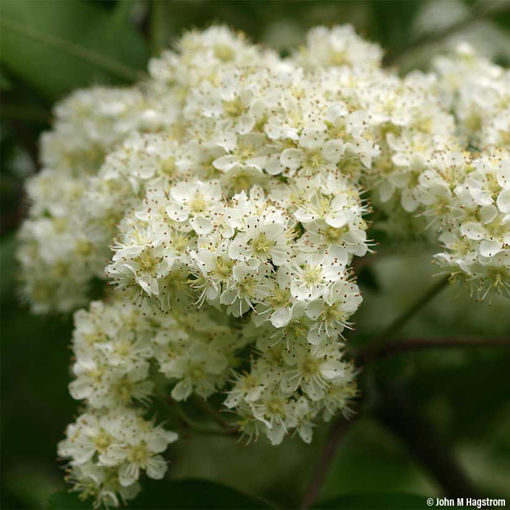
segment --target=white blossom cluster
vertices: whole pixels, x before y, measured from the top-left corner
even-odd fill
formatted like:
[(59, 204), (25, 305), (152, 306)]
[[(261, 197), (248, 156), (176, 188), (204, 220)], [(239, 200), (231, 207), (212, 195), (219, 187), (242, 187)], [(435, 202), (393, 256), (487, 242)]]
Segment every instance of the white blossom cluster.
[(479, 156), (474, 156), (469, 153), (438, 153), (429, 161), (429, 168), (420, 174), (418, 183), (413, 192), (417, 207), (440, 232), (439, 239), (445, 250), (435, 257), (453, 277), (461, 275), (471, 284), (473, 292), (478, 293), (482, 298), (494, 291), (510, 296), (510, 154), (508, 150), (494, 148)]
[(510, 72), (478, 55), (470, 45), (465, 43), (459, 45), (452, 55), (436, 57), (433, 63), (433, 69), (438, 78), (438, 93), (444, 108), (454, 113), (456, 119), (458, 134), (461, 138), (463, 144), (480, 151), (490, 146), (508, 147), (510, 143)]
[(162, 479), (168, 466), (161, 453), (165, 451), (168, 444), (177, 440), (176, 432), (167, 431), (151, 422), (146, 420), (135, 410), (127, 408), (119, 408), (103, 412), (91, 411), (85, 412), (79, 416), (75, 423), (68, 426), (66, 439), (59, 444), (59, 454), (72, 459), (69, 469), (68, 480), (83, 498), (92, 497), (96, 503), (108, 506), (118, 506), (122, 502), (136, 497), (140, 490), (138, 479), (142, 469), (153, 479)]
[[(358, 37), (350, 27), (312, 29), (305, 47), (286, 59), (251, 44), (241, 35), (219, 26), (203, 31), (184, 34), (176, 48), (149, 62), (150, 77), (131, 90), (96, 88), (76, 93), (56, 108), (54, 130), (42, 138), (42, 172), (29, 181), (30, 212), (21, 232), (20, 258), (25, 292), (35, 312), (70, 311), (90, 301), (88, 287), (93, 278), (110, 282), (115, 290), (75, 315), (72, 397), (84, 401), (85, 408), (58, 449), (69, 462), (71, 480), (82, 494), (111, 505), (136, 496), (140, 472), (159, 479), (167, 469), (161, 454), (177, 436), (146, 418), (154, 398), (167, 396), (178, 403), (194, 394), (205, 399), (220, 390), (240, 432), (253, 439), (263, 435), (274, 445), (293, 432), (309, 443), (315, 423), (341, 412), (349, 415), (349, 402), (356, 396), (355, 367), (344, 357), (344, 333), (362, 300), (351, 266), (354, 257), (363, 257), (370, 250), (365, 215), (371, 211), (365, 193), (371, 198), (375, 221), (394, 229), (419, 227), (425, 216), (445, 249), (437, 258), (453, 275), (461, 275), (482, 289), (509, 292), (509, 163), (503, 109), (509, 104), (506, 72), (473, 56), (464, 70), (459, 55), (438, 62), (432, 74), (413, 73), (403, 78), (381, 67), (381, 48)], [(476, 79), (477, 65), (496, 69), (488, 83)], [(454, 83), (460, 65), (467, 78)], [(480, 116), (479, 129), (471, 121), (475, 114)]]
[(28, 298), (34, 312), (39, 313), (52, 311), (67, 312), (89, 303), (86, 295), (92, 276), (102, 277), (105, 260), (108, 256), (108, 239), (98, 239), (93, 230), (82, 214), (90, 205), (84, 197), (87, 189), (90, 176), (96, 173), (106, 155), (115, 145), (144, 122), (142, 109), (143, 97), (137, 89), (112, 89), (97, 87), (90, 90), (79, 90), (57, 105), (54, 112), (55, 120), (53, 130), (43, 134), (40, 143), (40, 154), (42, 170), (28, 181), (26, 191), (30, 204), (29, 217), (25, 220), (20, 233), (21, 246), (18, 255), (22, 268), (23, 291)]
[[(472, 284), (474, 292), (481, 291), (482, 297), (494, 290), (506, 296), (510, 296), (510, 71), (494, 64), (477, 55), (469, 45), (460, 44), (454, 55), (449, 57), (437, 57), (433, 67), (438, 76), (438, 92), (445, 108), (454, 112), (457, 132), (463, 148), (467, 146), (469, 152), (455, 151), (440, 158), (439, 164), (434, 162), (431, 173), (420, 177), (422, 201), (429, 212), (431, 205), (441, 224), (440, 241), (447, 250), (437, 256), (453, 274), (460, 273)], [(444, 164), (445, 156), (450, 160)]]
[(69, 479), (84, 496), (93, 496), (98, 503), (117, 506), (120, 501), (134, 497), (139, 491), (138, 479), (143, 470), (150, 478), (161, 479), (166, 472), (167, 464), (161, 454), (178, 436), (174, 433), (143, 418), (151, 399), (158, 392), (158, 381), (150, 372), (156, 369), (168, 379), (179, 381), (172, 391), (172, 397), (181, 401), (193, 392), (205, 397), (224, 386), (229, 377), (229, 372), (236, 363), (235, 352), (243, 346), (239, 333), (227, 324), (222, 324), (206, 311), (196, 311), (192, 313), (164, 313), (147, 305), (137, 306), (123, 299), (105, 302), (97, 301), (92, 303), (89, 311), (76, 311), (73, 344), (75, 359), (73, 366), (74, 380), (68, 387), (73, 398), (85, 401), (86, 408), (76, 421), (68, 427), (67, 438), (59, 444), (59, 455), (69, 459)]
[[(472, 48), (462, 43), (457, 49), (456, 53), (448, 57), (438, 57), (433, 64), (435, 73), (430, 76), (432, 90), (443, 110), (453, 112), (454, 125), (448, 124), (445, 116), (443, 127), (449, 126), (440, 136), (438, 126), (434, 126), (426, 142), (420, 137), (407, 133), (397, 138), (392, 133), (386, 136), (393, 150), (389, 181), (395, 186), (395, 178), (400, 178), (401, 207), (415, 216), (425, 218), (427, 229), (438, 234), (443, 251), (436, 255), (436, 259), (452, 277), (460, 277), (470, 285), (472, 292), (482, 298), (493, 291), (510, 297), (510, 72), (476, 55)], [(388, 182), (378, 188), (387, 187)]]

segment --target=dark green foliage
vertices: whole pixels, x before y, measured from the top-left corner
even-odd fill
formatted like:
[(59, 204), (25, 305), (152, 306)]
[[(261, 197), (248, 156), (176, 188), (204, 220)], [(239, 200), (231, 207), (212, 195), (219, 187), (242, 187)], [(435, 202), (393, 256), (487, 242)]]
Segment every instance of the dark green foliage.
[[(273, 508), (263, 501), (240, 492), (234, 489), (218, 483), (201, 480), (178, 480), (170, 481), (166, 480), (161, 482), (147, 481), (143, 484), (146, 490), (128, 507), (140, 509), (222, 509), (235, 510), (268, 509)], [(89, 504), (78, 499), (75, 494), (62, 491), (50, 497), (47, 508), (54, 510), (61, 510), (89, 508)]]
[(312, 508), (320, 510), (343, 509), (363, 509), (378, 510), (382, 509), (395, 510), (411, 510), (427, 508), (425, 501), (426, 497), (411, 494), (399, 493), (373, 493), (375, 494), (353, 495), (348, 495), (318, 503)]
[(30, 1), (4, 0), (2, 4), (1, 26), (2, 62), (12, 74), (28, 83), (44, 96), (55, 99), (75, 88), (89, 85), (93, 82), (136, 80), (137, 70), (144, 70), (147, 57), (146, 45), (129, 21), (122, 2), (111, 12), (96, 3), (73, 0), (62, 2), (47, 0)]
[(83, 501), (78, 498), (76, 493), (72, 493), (65, 490), (56, 493), (51, 496), (46, 504), (44, 508), (55, 510), (59, 509), (64, 510), (73, 510), (86, 509), (90, 508), (90, 503)]

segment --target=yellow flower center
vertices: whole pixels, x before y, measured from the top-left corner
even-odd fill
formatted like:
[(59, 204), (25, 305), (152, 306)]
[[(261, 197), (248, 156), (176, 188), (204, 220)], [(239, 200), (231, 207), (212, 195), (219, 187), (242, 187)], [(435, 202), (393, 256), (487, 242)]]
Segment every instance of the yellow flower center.
[(256, 237), (251, 240), (251, 245), (253, 250), (256, 255), (267, 255), (276, 244), (276, 242), (267, 238), (267, 237), (263, 232)]

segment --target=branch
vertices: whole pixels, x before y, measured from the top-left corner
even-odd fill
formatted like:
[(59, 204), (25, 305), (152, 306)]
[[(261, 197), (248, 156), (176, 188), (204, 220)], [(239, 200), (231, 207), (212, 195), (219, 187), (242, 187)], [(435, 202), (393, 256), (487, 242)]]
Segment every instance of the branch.
[(480, 2), (472, 8), (471, 13), (466, 17), (441, 30), (429, 32), (415, 39), (405, 46), (401, 47), (394, 51), (389, 53), (385, 56), (383, 61), (385, 65), (394, 65), (410, 52), (422, 46), (432, 43), (440, 42), (457, 32), (467, 27), (473, 23), (480, 20), (485, 17), (504, 12), (509, 10), (507, 1), (492, 1)]
[(327, 473), (334, 458), (339, 444), (344, 437), (346, 433), (355, 421), (358, 415), (353, 416), (350, 420), (341, 415), (332, 425), (315, 468), (311, 481), (306, 490), (301, 507), (301, 509), (308, 509), (315, 502), (326, 477)]
[(354, 355), (355, 360), (359, 363), (365, 363), (402, 353), (429, 349), (454, 348), (466, 348), (503, 347), (510, 348), (510, 338), (469, 339), (467, 338), (420, 338), (408, 340), (396, 340), (383, 345), (374, 347), (370, 346)]
[(379, 419), (384, 425), (406, 445), (409, 450), (426, 468), (439, 483), (448, 497), (479, 497), (477, 489), (473, 486), (472, 482), (455, 459), (450, 453), (448, 446), (439, 439), (430, 423), (414, 408), (409, 400), (401, 393), (392, 388), (384, 393), (376, 412)]

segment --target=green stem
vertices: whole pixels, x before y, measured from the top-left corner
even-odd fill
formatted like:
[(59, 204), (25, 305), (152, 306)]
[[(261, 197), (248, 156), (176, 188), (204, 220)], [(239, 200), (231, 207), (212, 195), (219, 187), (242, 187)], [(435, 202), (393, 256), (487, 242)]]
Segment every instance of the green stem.
[(408, 308), (399, 316), (370, 341), (369, 345), (371, 349), (375, 349), (385, 342), (389, 339), (393, 339), (402, 327), (406, 325), (409, 320), (447, 286), (449, 281), (449, 274), (441, 279), (421, 296)]
[(167, 402), (171, 405), (181, 422), (187, 426), (192, 431), (200, 434), (209, 435), (214, 435), (227, 436), (232, 435), (224, 430), (211, 428), (198, 423), (188, 416), (178, 403), (167, 397)]
[(158, 56), (166, 45), (165, 28), (165, 4), (160, 0), (151, 0), (149, 5), (150, 10), (149, 17), (150, 44), (151, 48), (151, 54), (154, 56)]
[(195, 396), (194, 400), (197, 405), (210, 417), (223, 428), (224, 431), (228, 434), (234, 435), (238, 433), (237, 429), (225, 420), (224, 420), (222, 416), (203, 399)]

